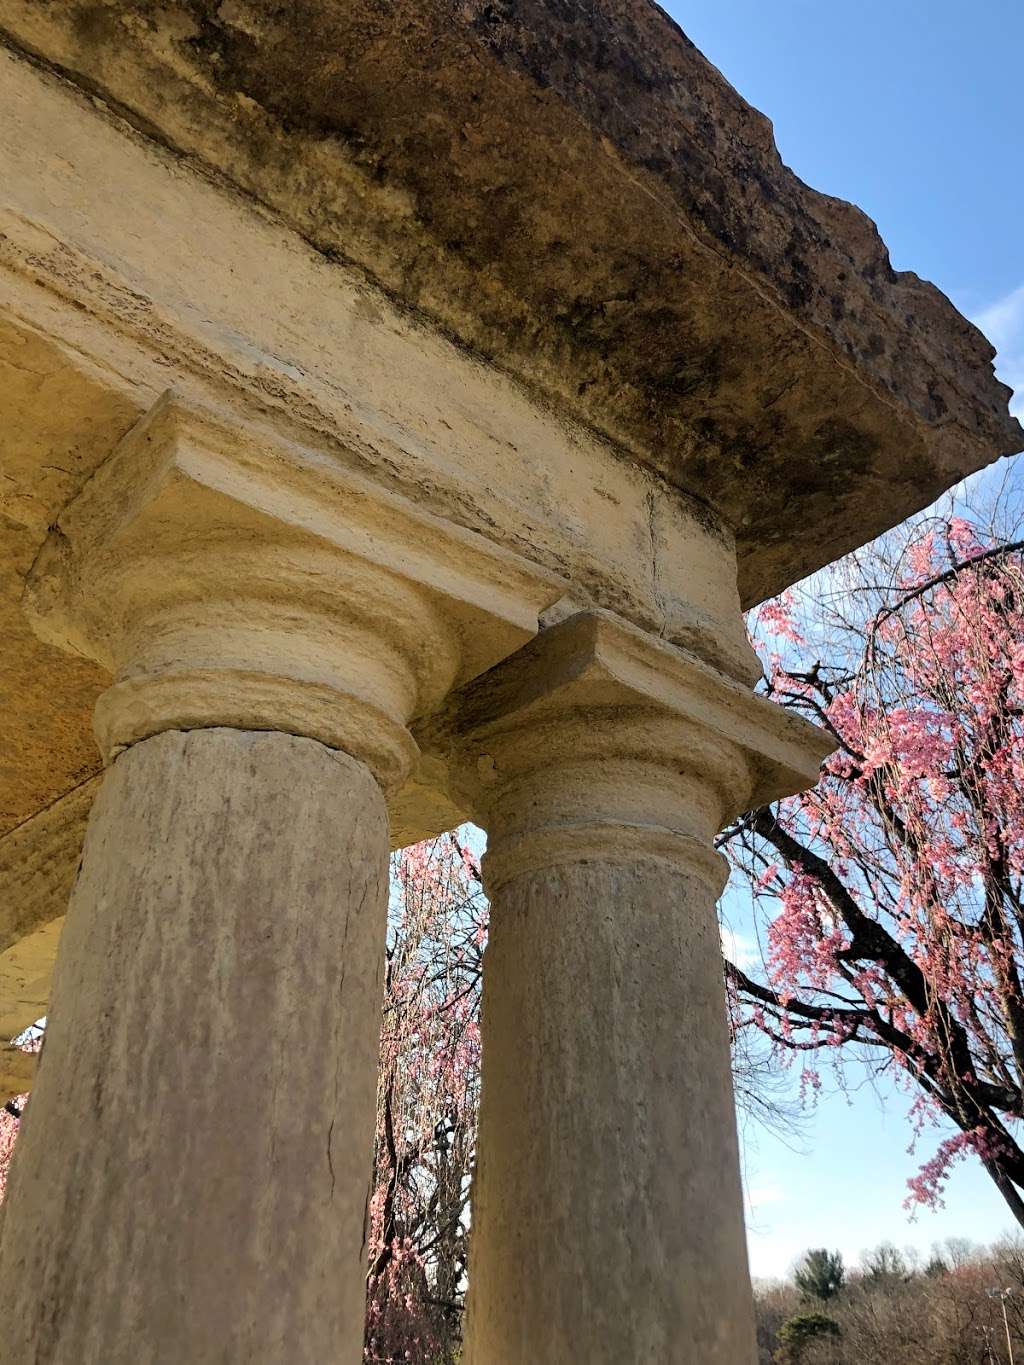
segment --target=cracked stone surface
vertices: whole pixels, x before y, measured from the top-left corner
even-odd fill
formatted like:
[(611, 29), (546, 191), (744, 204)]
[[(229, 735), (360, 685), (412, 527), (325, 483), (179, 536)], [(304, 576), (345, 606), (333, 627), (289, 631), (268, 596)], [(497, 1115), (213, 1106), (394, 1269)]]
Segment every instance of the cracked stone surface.
[(102, 97), (145, 133), (199, 160), (278, 213), (324, 253), (360, 267), (399, 299), (551, 401), (715, 508), (737, 529), (742, 599), (753, 603), (905, 517), (962, 475), (1024, 445), (1020, 427), (1007, 414), (1007, 390), (993, 378), (991, 346), (936, 288), (909, 272), (895, 272), (873, 223), (857, 208), (809, 189), (780, 161), (768, 120), (748, 106), (663, 12), (647, 0), (372, 0), (302, 0), (280, 7), (254, 1), (2, 0), (0, 22), (8, 40)]

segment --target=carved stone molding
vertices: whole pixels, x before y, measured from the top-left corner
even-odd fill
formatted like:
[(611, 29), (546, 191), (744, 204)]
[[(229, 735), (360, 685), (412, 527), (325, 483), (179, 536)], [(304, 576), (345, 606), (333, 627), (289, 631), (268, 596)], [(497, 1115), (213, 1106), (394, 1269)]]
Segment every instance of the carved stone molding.
[(416, 747), (406, 727), (411, 718), (436, 708), (451, 688), (485, 670), (532, 638), (541, 612), (564, 593), (564, 581), (475, 534), (431, 515), (308, 449), (282, 441), (257, 423), (185, 405), (168, 392), (130, 432), (62, 513), (37, 560), (26, 588), (26, 611), (42, 639), (96, 660), (116, 678), (97, 703), (95, 729), (105, 760), (140, 739), (163, 730), (227, 725), (248, 729), (275, 729), (311, 737), (364, 759), (387, 790), (394, 790), (416, 761)]
[(751, 692), (689, 653), (668, 645), (604, 612), (579, 613), (538, 636), (518, 653), (453, 696), (441, 720), (425, 728), (421, 741), (434, 752), (449, 751), (451, 788), (490, 834), (485, 873), (490, 893), (523, 870), (583, 860), (632, 861), (638, 858), (688, 862), (719, 894), (724, 881), (724, 860), (712, 850), (715, 832), (743, 809), (811, 786), (821, 761), (835, 747), (822, 731)]

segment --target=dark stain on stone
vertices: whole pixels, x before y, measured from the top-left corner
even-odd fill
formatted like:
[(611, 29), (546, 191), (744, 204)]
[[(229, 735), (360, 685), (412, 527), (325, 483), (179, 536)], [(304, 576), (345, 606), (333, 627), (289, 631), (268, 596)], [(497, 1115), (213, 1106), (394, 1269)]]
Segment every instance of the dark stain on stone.
[[(747, 105), (661, 10), (644, 0), (240, 0), (119, 1), (65, 0), (47, 22), (75, 36), (65, 72), (170, 146), (210, 159), (217, 171), (273, 209), (327, 256), (360, 269), (413, 312), (435, 321), (455, 342), (513, 374), (542, 398), (705, 503), (737, 530), (744, 594), (756, 599), (899, 516), (899, 506), (880, 507), (870, 481), (912, 450), (921, 494), (941, 489), (952, 460), (973, 468), (1023, 442), (991, 371), (991, 348), (935, 288), (893, 268), (872, 221), (858, 209), (807, 188), (781, 163), (768, 120)], [(795, 491), (839, 489), (847, 491), (772, 557), (758, 551), (792, 515)]]

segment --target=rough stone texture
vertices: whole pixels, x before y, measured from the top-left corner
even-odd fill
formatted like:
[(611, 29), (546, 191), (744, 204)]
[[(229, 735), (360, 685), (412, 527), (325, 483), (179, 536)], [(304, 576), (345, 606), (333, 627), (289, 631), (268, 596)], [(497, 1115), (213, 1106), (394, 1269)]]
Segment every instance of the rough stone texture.
[[(168, 384), (204, 401), (245, 400), (319, 443), (318, 458), (370, 469), (428, 507), (565, 575), (577, 604), (606, 607), (684, 647), (725, 638), (726, 625), (708, 617), (689, 558), (693, 509), (653, 468), (735, 517), (744, 603), (892, 521), (979, 462), (1017, 442), (982, 341), (929, 286), (892, 273), (864, 217), (803, 187), (778, 163), (765, 125), (655, 7), (636, 0), (556, 6), (303, 0), (297, 5), (0, 0), (0, 110), (7, 133), (0, 148), (0, 610), (6, 648), (0, 687), (7, 723), (0, 744), (0, 835), (96, 771), (88, 718), (107, 677), (100, 668), (35, 641), (19, 613), (21, 580), (60, 509)], [(949, 410), (928, 417), (929, 385)], [(733, 536), (709, 515), (730, 558)]]
[(754, 602), (906, 516), (965, 472), (1023, 444), (991, 369), (991, 348), (938, 291), (908, 272), (894, 272), (874, 227), (858, 209), (810, 190), (781, 164), (769, 128), (650, 0), (405, 0), (302, 0), (286, 6), (212, 0), (1, 0), (0, 21), (10, 40), (100, 95), (148, 135), (201, 161), (281, 214), (324, 254), (354, 263), (392, 292), (722, 513), (737, 531), (742, 597)]
[(98, 770), (98, 755), (91, 727), (92, 708), (107, 679), (103, 671), (91, 662), (44, 644), (33, 632), (20, 606), (24, 580), (38, 547), (38, 538), (25, 528), (9, 522), (0, 514), (0, 679), (0, 831), (0, 847), (7, 834)]
[(522, 874), (497, 891), (492, 912), (483, 1013), (484, 1081), (473, 1216), (473, 1242), (466, 1365), (564, 1365), (570, 1361), (699, 1365), (749, 1365), (756, 1360), (714, 898), (702, 879), (640, 859), (630, 864), (593, 862)]
[[(67, 901), (65, 897), (56, 914), (22, 937), (0, 955), (0, 1045), (16, 1037), (47, 1013), (54, 963), (65, 919)], [(73, 878), (78, 859), (78, 854), (61, 868), (60, 876), (69, 884)], [(11, 1093), (20, 1093), (24, 1087), (18, 1082)]]
[(87, 817), (100, 782), (92, 777), (0, 839), (0, 1103), (30, 1088), (32, 1059), (20, 1052), (4, 1050), (4, 1042), (17, 1036), (46, 1013), (54, 959), (65, 914), (80, 859)]
[(32, 1084), (37, 1059), (35, 1055), (11, 1046), (0, 1044), (0, 1103), (5, 1103), (10, 1099), (28, 1091)]
[(385, 810), (380, 791), (363, 765), (307, 739), (212, 729), (167, 733), (136, 745), (115, 761), (95, 806), (61, 952), (44, 1055), (16, 1155), (0, 1239), (0, 1298), (5, 1358), (54, 1365), (160, 1365), (166, 1363), (359, 1361), (364, 1308), (364, 1225), (372, 1140), (387, 881)]
[(167, 395), (138, 423), (60, 515), (29, 575), (22, 605), (39, 637), (94, 660), (116, 677), (94, 710), (95, 731), (104, 758), (149, 733), (214, 725), (302, 734), (356, 755), (370, 767), (386, 792), (399, 789), (417, 754), (405, 727), (413, 716), (436, 709), (455, 683), (476, 676), (536, 635), (539, 613), (562, 598), (564, 580), (373, 485), (322, 464), (308, 449), (274, 440), (269, 432), (238, 419), (226, 422)]
[(79, 861), (89, 811), (100, 784), (100, 777), (94, 777), (74, 788), (62, 798), (22, 823), (0, 841), (0, 961), (11, 946), (55, 917), (54, 906), (59, 906), (59, 915), (65, 912)]
[[(91, 708), (110, 678), (100, 667), (42, 644), (27, 627), (19, 604), (23, 578), (58, 514), (170, 384), (180, 401), (230, 413), (230, 420), (260, 425), (271, 446), (289, 443), (326, 469), (348, 470), (471, 532), (565, 578), (575, 602), (607, 606), (670, 641), (699, 646), (733, 669), (743, 639), (734, 593), (726, 616), (715, 593), (719, 579), (734, 572), (732, 539), (653, 472), (533, 402), (515, 383), (397, 307), (355, 272), (326, 257), (240, 195), (212, 185), (160, 145), (134, 134), (75, 87), (2, 50), (0, 67), (0, 293), (0, 558), (9, 567), (0, 584), (6, 645), (2, 680), (7, 726), (0, 742), (0, 814), (12, 825), (60, 796), (98, 763), (90, 725)], [(436, 797), (422, 781), (391, 803), (393, 830), (402, 843), (452, 825), (458, 815), (438, 810)]]
[[(80, 362), (74, 370), (50, 339), (15, 323), (0, 303), (0, 638), (4, 639), (0, 679), (0, 713), (5, 718), (0, 737), (0, 838), (97, 771), (98, 757), (90, 726), (93, 704), (108, 678), (91, 662), (47, 646), (33, 634), (21, 610), (22, 584), (48, 527), (117, 439), (132, 425), (136, 415), (123, 390), (97, 368)], [(0, 253), (9, 239), (0, 230)], [(0, 879), (7, 857), (0, 851)]]

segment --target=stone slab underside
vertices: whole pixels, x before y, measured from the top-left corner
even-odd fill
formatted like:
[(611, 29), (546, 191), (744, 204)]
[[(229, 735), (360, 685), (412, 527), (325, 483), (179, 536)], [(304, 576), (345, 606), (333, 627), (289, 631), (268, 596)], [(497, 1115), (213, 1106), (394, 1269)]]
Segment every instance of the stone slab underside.
[[(657, 8), (640, 0), (578, 0), (578, 4), (306, 1), (271, 7), (249, 0), (171, 4), (0, 0), (0, 619), (5, 641), (0, 686), (0, 1038), (38, 1013), (98, 764), (88, 717), (108, 678), (97, 666), (39, 643), (19, 608), (22, 580), (61, 509), (166, 389), (219, 410), (242, 406), (276, 433), (563, 577), (571, 604), (604, 607), (729, 669), (738, 656), (737, 612), (725, 620), (693, 571), (694, 542), (738, 562), (740, 605), (757, 601), (922, 506), (960, 476), (1024, 444), (992, 372), (990, 346), (935, 288), (892, 268), (872, 225), (857, 209), (809, 190), (780, 163), (767, 121), (751, 110)], [(449, 826), (456, 817), (426, 767), (397, 798), (391, 813), (397, 843)]]
[(962, 475), (1023, 444), (992, 371), (990, 346), (939, 291), (910, 272), (894, 272), (874, 226), (857, 208), (809, 189), (781, 163), (768, 120), (748, 105), (650, 0), (402, 0), (302, 0), (270, 7), (260, 1), (1, 0), (0, 23), (10, 41), (102, 96), (145, 133), (205, 164), (275, 211), (327, 256), (354, 264), (398, 297), (725, 516), (737, 533), (741, 597), (754, 603), (909, 515)]

